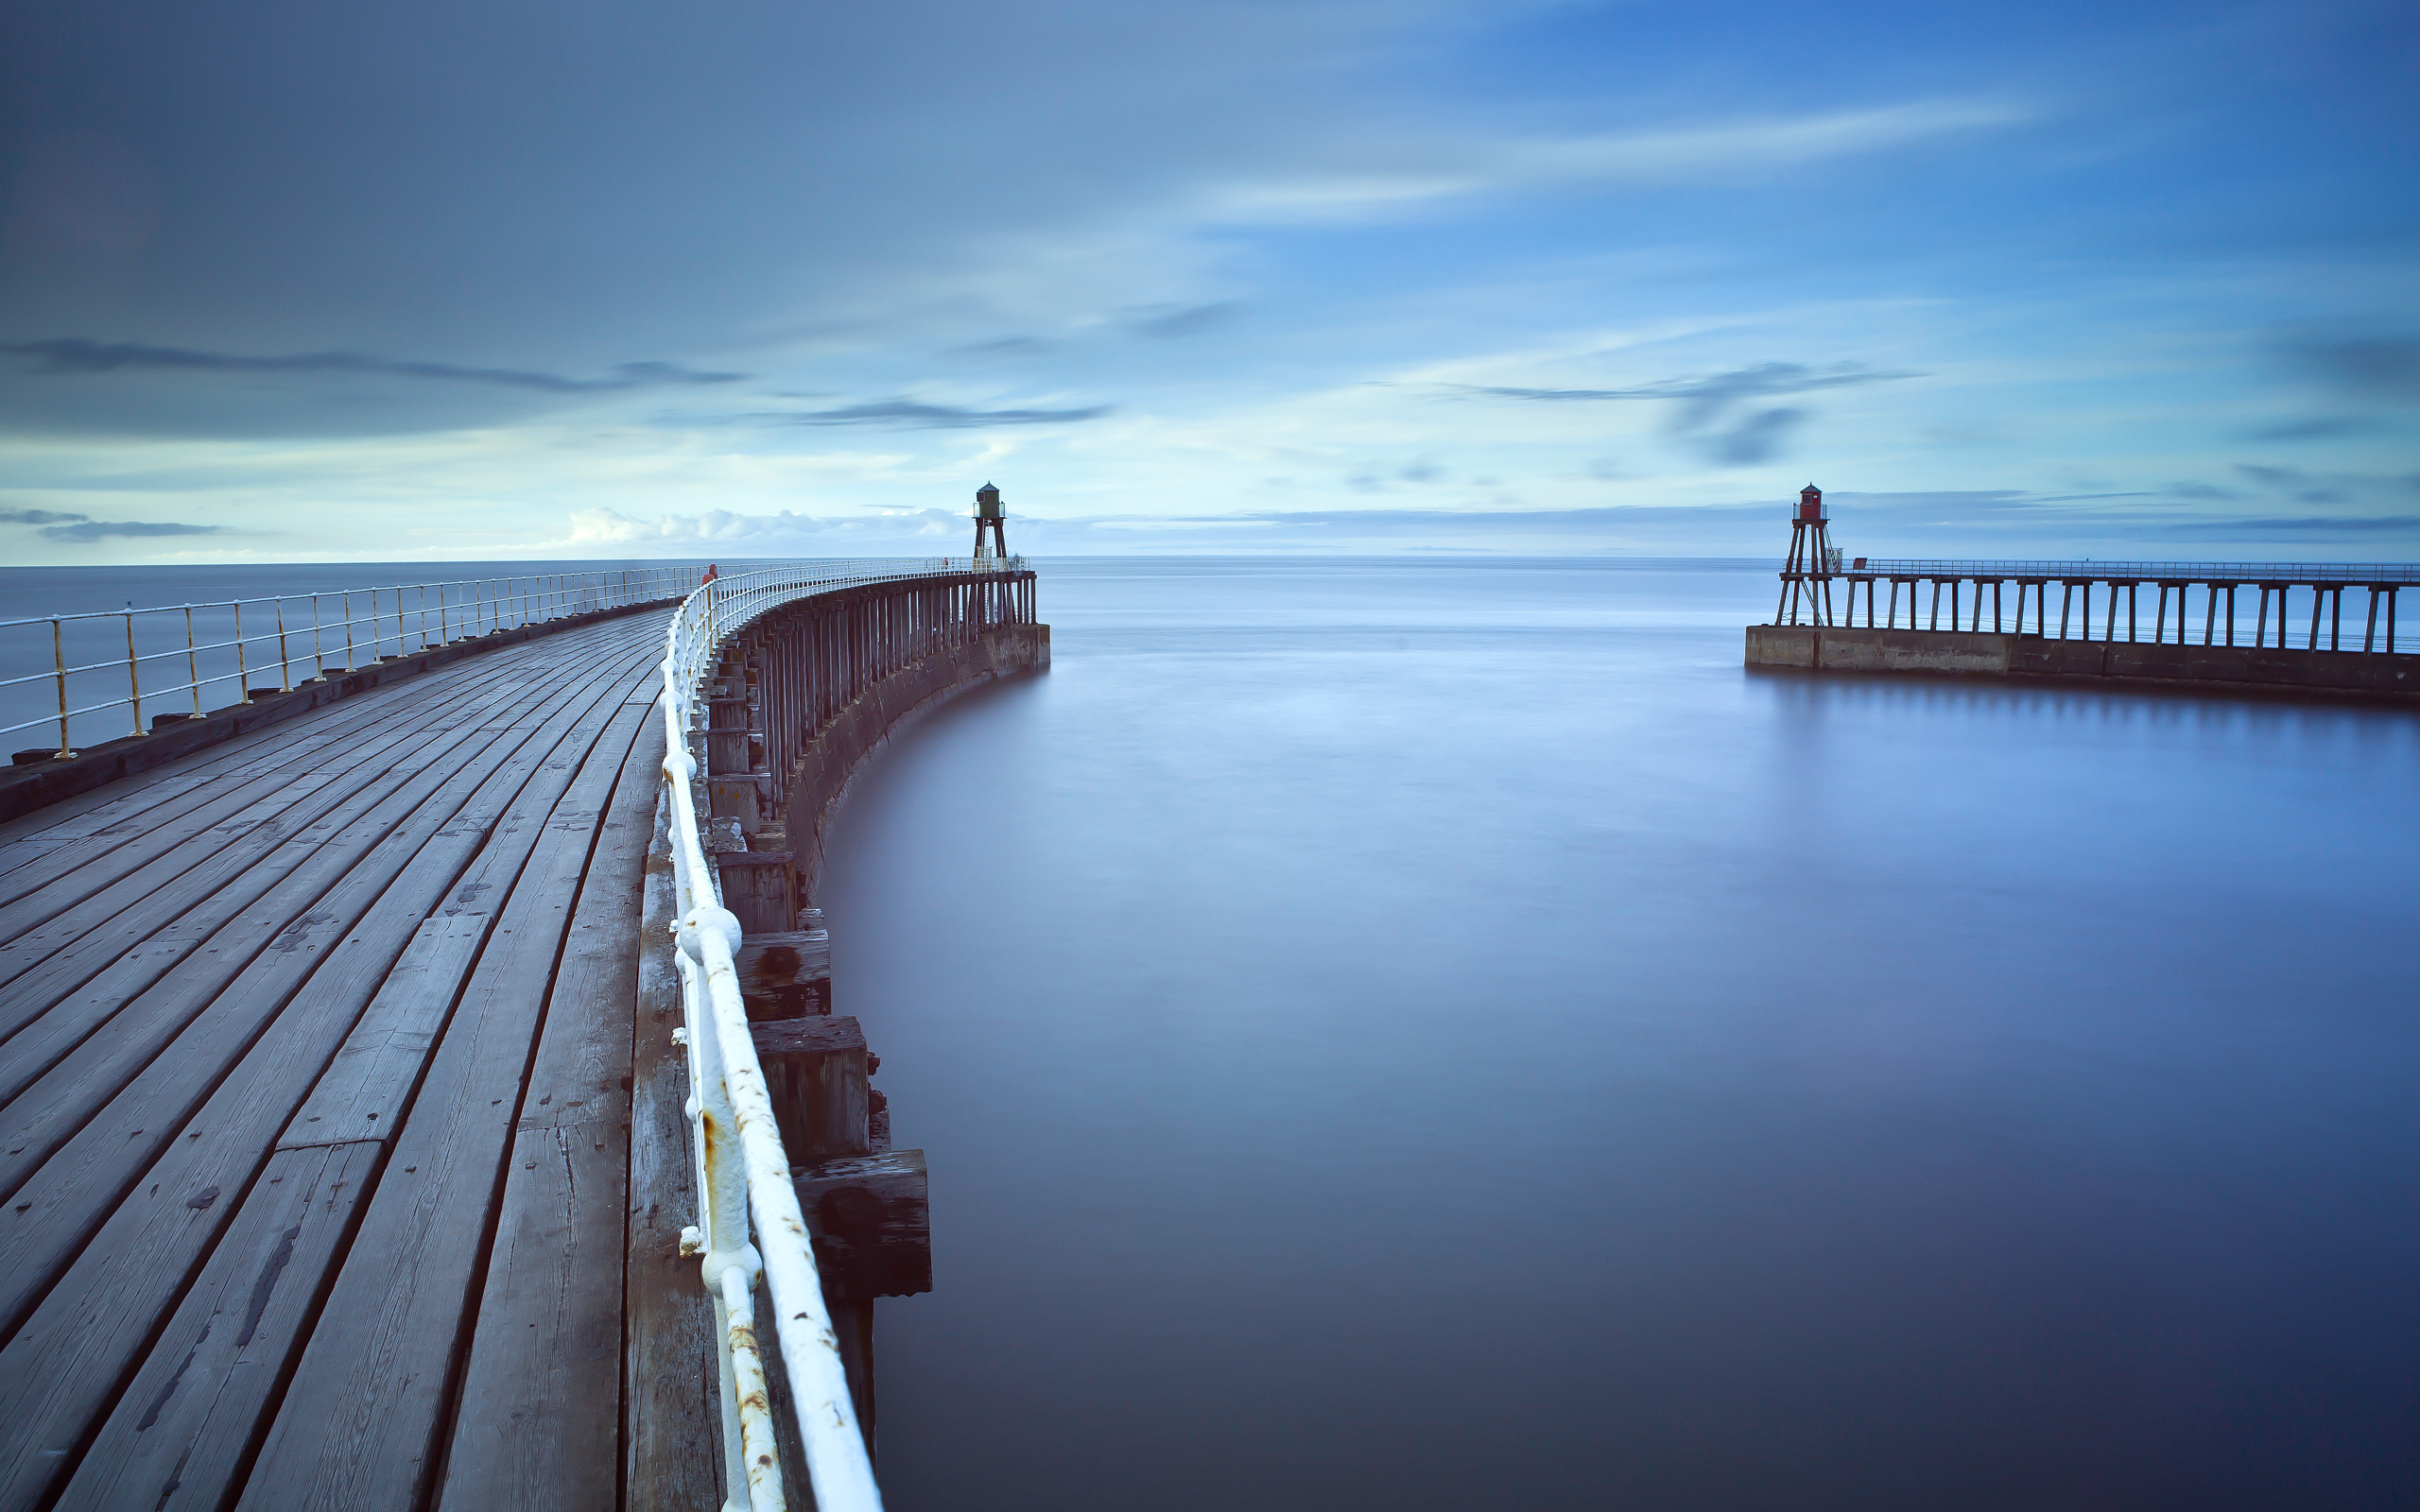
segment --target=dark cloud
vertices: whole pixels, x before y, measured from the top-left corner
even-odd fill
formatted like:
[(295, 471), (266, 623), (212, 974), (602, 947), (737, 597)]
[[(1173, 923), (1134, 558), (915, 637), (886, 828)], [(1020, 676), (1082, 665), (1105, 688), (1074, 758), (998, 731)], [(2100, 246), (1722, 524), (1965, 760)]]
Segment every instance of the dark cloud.
[(77, 376), (132, 370), (252, 374), (320, 373), (357, 374), (490, 385), (551, 393), (608, 392), (657, 387), (721, 384), (744, 380), (745, 374), (695, 370), (661, 361), (621, 364), (612, 376), (583, 380), (542, 371), (458, 366), (445, 363), (404, 360), (343, 352), (252, 356), (130, 343), (107, 343), (82, 338), (59, 338), (0, 345), (0, 351), (33, 359), (32, 371), (45, 376)]
[(2333, 517), (2301, 516), (2204, 519), (2175, 523), (2154, 527), (2175, 535), (2192, 537), (2235, 537), (2248, 539), (2289, 537), (2366, 536), (2393, 534), (2420, 534), (2420, 515)]
[(1231, 321), (1241, 307), (1232, 302), (1214, 302), (1149, 313), (1136, 318), (1131, 327), (1136, 335), (1156, 339), (1181, 338), (1201, 335)]
[(2286, 492), (2298, 502), (2311, 504), (2332, 504), (2345, 502), (2347, 495), (2340, 489), (2296, 468), (2238, 463), (2237, 471), (2248, 478), (2270, 489)]
[(1413, 461), (1390, 468), (1366, 468), (1350, 474), (1347, 483), (1358, 491), (1366, 492), (1386, 491), (1395, 483), (1428, 484), (1439, 482), (1446, 476), (1445, 469), (1431, 461)]
[(1064, 423), (1094, 420), (1114, 412), (1115, 405), (1062, 409), (1011, 409), (982, 410), (898, 400), (891, 400), (821, 411), (756, 417), (798, 425), (831, 426), (887, 424), (909, 428), (975, 428), (988, 426)]
[(1045, 355), (1056, 350), (1054, 343), (1031, 336), (1012, 336), (951, 349), (954, 355), (992, 359), (1031, 357)]
[(1706, 451), (1718, 462), (1746, 466), (1770, 460), (1777, 455), (1789, 433), (1808, 416), (1806, 410), (1790, 407), (1762, 409), (1747, 416), (1728, 429), (1707, 438)]
[(2420, 401), (2420, 340), (2401, 336), (2346, 340), (2295, 338), (2280, 343), (2281, 352), (2293, 366), (2343, 388), (2374, 398), (2410, 402)]
[(1873, 369), (1851, 362), (1818, 369), (1796, 363), (1768, 362), (1708, 376), (1676, 379), (1636, 387), (1611, 389), (1539, 388), (1511, 387), (1454, 386), (1465, 394), (1547, 403), (1658, 400), (1678, 402), (1668, 428), (1679, 435), (1698, 438), (1698, 448), (1711, 460), (1721, 465), (1752, 465), (1772, 460), (1809, 412), (1800, 407), (1777, 406), (1754, 411), (1719, 430), (1712, 430), (1739, 404), (1748, 400), (1923, 376), (1918, 372)]
[(72, 542), (90, 543), (112, 538), (174, 537), (218, 533), (219, 526), (170, 523), (87, 521), (79, 524), (62, 524), (43, 526), (37, 533), (44, 539)]
[(81, 513), (14, 507), (0, 509), (0, 523), (41, 526), (37, 533), (43, 539), (87, 544), (112, 538), (168, 537), (216, 533), (221, 527), (170, 523), (95, 521)]
[(2253, 481), (2273, 489), (2288, 489), (2301, 486), (2310, 482), (2310, 475), (2298, 468), (2251, 464), (2237, 464), (2237, 471)]
[(2179, 498), (2213, 502), (2236, 499), (2242, 496), (2238, 491), (2206, 484), (2188, 482), (2169, 484), (2165, 490), (2169, 495)]
[(1684, 403), (1672, 424), (1677, 431), (1692, 431), (1712, 423), (1733, 404), (1744, 400), (1924, 376), (1916, 371), (1874, 370), (1853, 362), (1814, 369), (1798, 363), (1768, 362), (1704, 377), (1675, 379), (1637, 387), (1611, 389), (1561, 389), (1454, 385), (1463, 392), (1493, 397), (1548, 402), (1646, 400), (1676, 400)]
[(2377, 421), (2354, 417), (2321, 417), (2282, 423), (2244, 433), (2244, 438), (2254, 440), (2296, 440), (2331, 438), (2371, 433), (2378, 428)]

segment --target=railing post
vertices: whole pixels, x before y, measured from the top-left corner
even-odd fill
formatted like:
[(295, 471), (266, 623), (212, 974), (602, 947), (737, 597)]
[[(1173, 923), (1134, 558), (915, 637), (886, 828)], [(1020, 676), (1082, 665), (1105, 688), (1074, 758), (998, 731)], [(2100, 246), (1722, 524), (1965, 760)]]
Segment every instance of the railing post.
[(125, 617), (130, 685), (130, 698), (133, 721), (133, 733), (139, 736), (147, 733), (143, 725), (133, 625), (133, 614), (130, 607)]
[(188, 603), (183, 610), (188, 646), (189, 679), (195, 717), (201, 717), (202, 712), (193, 621), (193, 608)]
[(237, 666), (238, 696), (235, 702), (240, 705), (250, 700), (249, 675), (245, 643), (241, 626), (241, 602), (240, 598), (233, 602), (234, 624), (234, 638)]
[(275, 610), (281, 667), (281, 682), (283, 691), (291, 691), (290, 662), (286, 633), (283, 619), (283, 602), (282, 595), (273, 599)]
[(55, 670), (58, 700), (60, 743), (57, 754), (60, 759), (70, 759), (76, 754), (70, 742), (67, 684), (67, 678), (63, 656), (63, 640), (62, 620), (53, 617)]

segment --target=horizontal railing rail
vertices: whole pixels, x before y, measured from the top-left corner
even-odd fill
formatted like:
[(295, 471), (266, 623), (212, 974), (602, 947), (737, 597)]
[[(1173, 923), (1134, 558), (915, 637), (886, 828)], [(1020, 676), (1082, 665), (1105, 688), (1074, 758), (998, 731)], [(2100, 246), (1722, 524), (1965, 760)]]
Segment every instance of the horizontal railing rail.
[(700, 1212), (699, 1223), (683, 1235), (683, 1253), (701, 1256), (707, 1291), (715, 1300), (722, 1370), (727, 1505), (752, 1512), (778, 1512), (786, 1503), (753, 1298), (760, 1279), (769, 1296), (796, 1425), (819, 1512), (877, 1512), (881, 1503), (764, 1073), (749, 1028), (734, 959), (743, 937), (738, 918), (723, 906), (718, 869), (707, 859), (699, 796), (703, 774), (691, 740), (709, 725), (702, 713), (721, 644), (784, 604), (864, 584), (960, 577), (981, 584), (1029, 572), (1022, 557), (773, 564), (747, 569), (705, 583), (672, 614), (663, 668), (666, 753), (665, 765), (676, 898), (676, 960), (683, 994)]
[[(544, 573), (361, 587), (0, 620), (0, 737), (43, 728), (56, 736), (55, 755), (73, 756), (78, 740), (148, 734), (144, 705), (151, 703), (156, 723), (205, 716), (205, 700), (231, 683), (235, 704), (261, 691), (288, 691), (302, 682), (484, 635), (586, 613), (682, 598), (699, 585), (702, 568), (668, 566)], [(251, 679), (274, 673), (276, 685), (255, 689)], [(122, 722), (113, 730), (96, 724), (112, 713)]]
[(2420, 585), (2420, 563), (2291, 563), (2059, 560), (1983, 560), (1858, 558), (1821, 576), (1981, 579), (2010, 581), (2019, 579), (2219, 583), (2315, 585)]

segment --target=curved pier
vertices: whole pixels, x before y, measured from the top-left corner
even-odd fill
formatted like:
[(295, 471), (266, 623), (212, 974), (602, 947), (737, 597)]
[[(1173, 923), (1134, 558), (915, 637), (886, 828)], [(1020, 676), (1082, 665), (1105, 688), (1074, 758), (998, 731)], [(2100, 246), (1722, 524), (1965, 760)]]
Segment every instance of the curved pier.
[[(679, 1231), (698, 1221), (666, 948), (641, 949), (665, 816), (665, 616), (651, 612), (587, 622), (285, 698), (274, 724), (226, 716), (204, 747), (146, 750), (152, 765), (0, 823), (0, 1507), (414, 1508), (715, 1506), (724, 1500), (708, 1297)], [(812, 837), (853, 764), (922, 700), (1047, 658), (1025, 574), (1017, 615), (970, 621), (967, 573), (900, 563), (901, 581), (805, 593), (719, 629), (710, 642), (740, 679), (736, 783), (789, 796), (729, 835), (720, 865), (793, 903), (783, 933), (801, 936), (799, 869), (769, 846), (787, 814)], [(758, 1032), (832, 1038), (824, 953), (811, 948), (751, 977), (773, 1003)], [(839, 1282), (869, 1297), (908, 1284), (869, 1247)], [(786, 1121), (830, 1112), (775, 1087)], [(787, 670), (746, 691), (747, 657)], [(1011, 581), (997, 563), (979, 581), (989, 605)], [(810, 1212), (829, 1171), (799, 1178)], [(871, 1160), (876, 1097), (860, 1102)]]

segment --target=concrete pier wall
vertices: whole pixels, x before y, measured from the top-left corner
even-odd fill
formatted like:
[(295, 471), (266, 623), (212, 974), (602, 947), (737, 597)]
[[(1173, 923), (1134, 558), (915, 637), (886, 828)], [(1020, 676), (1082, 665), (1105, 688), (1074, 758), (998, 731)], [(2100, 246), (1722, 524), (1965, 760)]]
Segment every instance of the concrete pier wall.
[(856, 769), (901, 726), (959, 693), (994, 679), (1049, 666), (1051, 635), (1047, 624), (994, 627), (975, 643), (932, 655), (869, 686), (822, 729), (801, 754), (787, 781), (786, 832), (795, 850), (803, 900), (811, 904), (819, 898), (826, 830)]
[(1747, 627), (1745, 664), (1754, 667), (1871, 673), (1909, 673), (2132, 685), (2192, 686), (2221, 690), (2420, 700), (2420, 655), (2238, 646), (2058, 640), (2016, 634), (1791, 626)]

